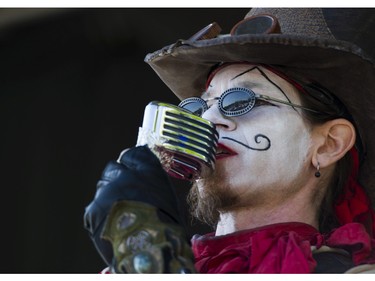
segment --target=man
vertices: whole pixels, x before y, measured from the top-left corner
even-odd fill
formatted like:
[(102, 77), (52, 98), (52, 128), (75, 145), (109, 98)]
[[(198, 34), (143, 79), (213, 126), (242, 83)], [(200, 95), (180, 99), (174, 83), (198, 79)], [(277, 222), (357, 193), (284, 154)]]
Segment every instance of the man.
[(182, 40), (149, 55), (145, 59), (174, 93), (182, 100), (180, 107), (192, 111), (193, 107), (198, 108), (197, 114), (214, 125), (219, 136), (214, 170), (204, 168), (200, 176), (193, 178), (189, 201), (196, 217), (214, 226), (214, 233), (191, 238), (194, 260), (190, 255), (168, 180), (162, 170), (168, 171), (162, 156), (153, 147), (153, 141), (145, 140), (146, 146), (138, 146), (122, 153), (118, 163), (112, 163), (107, 167), (99, 184), (96, 197), (86, 210), (85, 221), (99, 251), (115, 272), (164, 272), (247, 273), (369, 272), (375, 268), (374, 215), (370, 198), (374, 189), (373, 134), (375, 95), (373, 32), (375, 21), (375, 11), (371, 9), (252, 9), (249, 14), (226, 35), (219, 35), (216, 23), (208, 26), (187, 40)]

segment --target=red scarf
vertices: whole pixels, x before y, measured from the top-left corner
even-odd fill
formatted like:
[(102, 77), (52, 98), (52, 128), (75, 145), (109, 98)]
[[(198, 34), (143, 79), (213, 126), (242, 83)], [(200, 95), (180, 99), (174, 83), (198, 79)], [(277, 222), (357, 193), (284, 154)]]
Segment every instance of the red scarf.
[(352, 255), (354, 264), (369, 263), (375, 263), (374, 253), (372, 251), (372, 240), (362, 225), (358, 223), (353, 223), (347, 224), (337, 229), (330, 234), (325, 236), (319, 233), (316, 229), (309, 225), (301, 223), (283, 223), (263, 227), (251, 230), (242, 231), (222, 236), (214, 236), (214, 233), (198, 237), (197, 236), (192, 239), (192, 246), (196, 261), (195, 265), (198, 272), (203, 273), (309, 273), (313, 272), (316, 266), (316, 262), (312, 256), (311, 246), (315, 246), (319, 248), (324, 245), (335, 248), (342, 248), (348, 251)]

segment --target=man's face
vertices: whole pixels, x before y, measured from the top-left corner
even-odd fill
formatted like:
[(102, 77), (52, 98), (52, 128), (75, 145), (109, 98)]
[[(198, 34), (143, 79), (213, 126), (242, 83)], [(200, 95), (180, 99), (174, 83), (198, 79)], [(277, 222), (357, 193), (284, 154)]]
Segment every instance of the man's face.
[(298, 91), (289, 83), (265, 68), (248, 64), (235, 64), (223, 68), (214, 76), (206, 91), (201, 97), (207, 101), (209, 108), (202, 116), (216, 124), (219, 135), (219, 146), (215, 173), (210, 177), (197, 181), (198, 192), (204, 200), (209, 200), (211, 195), (217, 197), (219, 202), (216, 206), (211, 207), (227, 210), (240, 207), (254, 206), (260, 204), (273, 204), (299, 191), (299, 187), (307, 180), (311, 163), (308, 156), (311, 139), (309, 128), (298, 109), (284, 104), (273, 102), (260, 102), (249, 112), (242, 116), (226, 117), (220, 112), (216, 98), (220, 97), (223, 92), (231, 88), (238, 87), (248, 88), (258, 94), (267, 96), (296, 104), (301, 104)]

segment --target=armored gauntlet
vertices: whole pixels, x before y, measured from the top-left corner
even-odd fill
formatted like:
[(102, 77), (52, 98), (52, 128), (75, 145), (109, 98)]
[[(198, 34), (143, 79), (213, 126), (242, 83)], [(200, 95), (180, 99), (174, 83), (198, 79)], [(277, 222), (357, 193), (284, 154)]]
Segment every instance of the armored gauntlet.
[(129, 149), (121, 155), (117, 162), (113, 161), (107, 165), (97, 186), (95, 198), (86, 208), (84, 218), (85, 227), (88, 231), (98, 251), (109, 266), (113, 272), (142, 273), (193, 272), (193, 258), (187, 238), (178, 211), (176, 197), (171, 184), (157, 157), (150, 150), (147, 146), (140, 146)]

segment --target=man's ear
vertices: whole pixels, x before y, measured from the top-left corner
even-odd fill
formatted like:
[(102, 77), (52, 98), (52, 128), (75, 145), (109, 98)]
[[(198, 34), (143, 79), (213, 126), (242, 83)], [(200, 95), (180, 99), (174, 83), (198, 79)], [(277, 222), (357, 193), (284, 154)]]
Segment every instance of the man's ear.
[(314, 154), (312, 160), (314, 166), (317, 167), (318, 163), (321, 168), (327, 167), (341, 159), (352, 147), (354, 145), (356, 137), (355, 129), (352, 123), (345, 119), (340, 118), (338, 119), (330, 120), (321, 125), (317, 126), (313, 131), (314, 136), (315, 140), (315, 147)]

